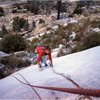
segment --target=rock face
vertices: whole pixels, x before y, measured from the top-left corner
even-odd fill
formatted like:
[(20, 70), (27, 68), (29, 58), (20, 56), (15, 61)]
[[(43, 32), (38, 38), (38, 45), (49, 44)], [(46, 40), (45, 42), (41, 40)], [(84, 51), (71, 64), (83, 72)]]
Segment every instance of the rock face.
[[(99, 89), (100, 85), (100, 69), (99, 64), (100, 66), (100, 60), (99, 62), (100, 57), (99, 53), (100, 51), (100, 47), (96, 47), (96, 48), (91, 49), (77, 53), (62, 57), (53, 59), (54, 63), (54, 69), (58, 72), (63, 73), (68, 77), (69, 77), (79, 84), (82, 88), (90, 88)], [(31, 66), (19, 71), (19, 72), (12, 74), (22, 81), (24, 80), (16, 73), (19, 73), (23, 75), (30, 83), (30, 84), (43, 86), (60, 87), (70, 87), (75, 88), (75, 86), (69, 81), (58, 75), (57, 75), (54, 73), (52, 71), (49, 67), (40, 72), (38, 69), (37, 65), (31, 65)], [(29, 99), (37, 99), (37, 97), (34, 91), (31, 90), (31, 88), (24, 85), (20, 83), (15, 79), (11, 76), (7, 77), (7, 78), (0, 80), (0, 99)], [(57, 97), (61, 98), (59, 99), (62, 100), (79, 100), (75, 98), (64, 99), (70, 96), (74, 96), (73, 94), (69, 94), (55, 91), (51, 91), (39, 89), (36, 89), (36, 90), (43, 100), (48, 99), (53, 100)], [(100, 98), (96, 98), (92, 100), (100, 100)], [(78, 97), (80, 96), (75, 95)], [(51, 94), (52, 92), (52, 96)], [(87, 100), (86, 98), (85, 100)], [(4, 94), (6, 95), (3, 95)]]

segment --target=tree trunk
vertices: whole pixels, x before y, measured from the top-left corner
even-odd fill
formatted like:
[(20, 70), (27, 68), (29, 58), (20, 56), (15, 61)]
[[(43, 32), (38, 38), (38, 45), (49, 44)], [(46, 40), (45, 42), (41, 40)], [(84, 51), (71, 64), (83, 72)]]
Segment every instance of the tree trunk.
[(57, 19), (60, 19), (60, 15), (61, 7), (61, 2), (62, 4), (61, 0), (58, 0), (58, 10)]

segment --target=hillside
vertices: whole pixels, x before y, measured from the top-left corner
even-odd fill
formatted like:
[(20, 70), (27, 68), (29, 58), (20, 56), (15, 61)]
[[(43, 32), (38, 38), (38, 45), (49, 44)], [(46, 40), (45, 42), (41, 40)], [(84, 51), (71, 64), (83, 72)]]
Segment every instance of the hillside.
[[(53, 59), (54, 65), (54, 69), (59, 72), (61, 72), (65, 74), (79, 84), (81, 87), (88, 88), (100, 89), (100, 66), (99, 68), (100, 62), (100, 54), (99, 56), (100, 50), (100, 46), (93, 48), (80, 52), (57, 58), (55, 58)], [(23, 81), (23, 79), (16, 73), (21, 73), (31, 84), (45, 86), (50, 86), (67, 87), (75, 87), (74, 85), (62, 77), (53, 73), (51, 69), (49, 68), (44, 68), (44, 70), (42, 71), (38, 71), (37, 65), (31, 65), (29, 67), (19, 71), (13, 74), (13, 75), (17, 77), (21, 80)], [(31, 88), (20, 83), (10, 75), (10, 76), (1, 80), (0, 81), (0, 99), (37, 99), (36, 95), (31, 89)], [(43, 100), (46, 99), (54, 99), (58, 98), (62, 100), (62, 99), (71, 100), (76, 100), (77, 96), (77, 95), (70, 94), (59, 92), (52, 91), (39, 89), (36, 89), (36, 90), (39, 94)], [(93, 98), (93, 100), (100, 100), (100, 98)]]
[[(0, 0), (0, 2), (9, 1), (7, 0)], [(21, 1), (19, 0), (8, 0), (11, 1)]]

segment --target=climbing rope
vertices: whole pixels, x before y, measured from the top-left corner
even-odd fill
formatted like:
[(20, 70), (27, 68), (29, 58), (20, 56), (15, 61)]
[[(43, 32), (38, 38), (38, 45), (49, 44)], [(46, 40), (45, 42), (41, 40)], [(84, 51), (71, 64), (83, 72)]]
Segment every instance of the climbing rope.
[[(54, 66), (51, 66), (50, 62), (49, 64), (51, 69), (54, 73), (63, 77), (72, 83), (74, 84), (72, 85), (74, 85), (78, 88), (80, 88), (79, 89), (83, 87), (80, 87), (80, 85), (73, 80), (69, 77), (68, 77), (63, 73), (62, 73), (55, 71), (56, 70), (52, 67)], [(87, 96), (83, 95), (85, 96), (79, 95), (78, 97), (79, 99), (78, 100), (84, 100), (85, 97), (85, 99), (88, 98), (86, 99), (91, 100), (93, 99), (89, 96)], [(82, 99), (80, 99), (80, 98), (81, 98)]]
[[(16, 77), (12, 75), (13, 77), (17, 79), (20, 83), (27, 85), (31, 87), (33, 87), (45, 89), (53, 90), (62, 92), (66, 92), (76, 94), (80, 94), (81, 95), (78, 100), (83, 100), (87, 99), (88, 100), (93, 100), (88, 96), (100, 97), (100, 90), (92, 89), (87, 89), (79, 88), (81, 89), (77, 88), (67, 88), (53, 87), (39, 86), (32, 85), (27, 81), (29, 83), (24, 83), (24, 82), (20, 80)], [(19, 76), (24, 77), (22, 75)], [(22, 79), (27, 80), (25, 78)], [(38, 95), (39, 95), (39, 94), (38, 93)], [(83, 95), (85, 96), (82, 96)]]
[(56, 71), (55, 70), (52, 66), (51, 69), (54, 73), (63, 77), (74, 84), (77, 88), (82, 88), (78, 85), (80, 84), (78, 84), (70, 78), (65, 75), (64, 73), (60, 73)]
[(19, 75), (23, 78), (26, 83), (22, 82), (21, 80), (16, 77), (12, 75), (12, 77), (13, 77), (19, 81), (20, 83), (30, 86), (35, 93), (39, 99), (40, 100), (41, 100), (41, 97), (40, 96), (31, 84), (19, 73), (16, 73)]
[[(100, 90), (92, 89), (85, 89), (79, 88), (81, 89), (75, 88), (68, 88), (54, 87), (40, 86), (33, 85), (26, 83), (25, 83), (17, 78), (18, 77), (12, 76), (19, 81), (21, 83), (32, 87), (39, 88), (43, 89), (52, 90), (63, 92), (66, 92), (76, 94), (84, 95), (89, 96), (100, 97)], [(83, 100), (85, 99), (82, 99), (83, 97), (84, 96), (80, 97), (80, 99), (78, 100), (82, 100), (81, 99)], [(85, 98), (86, 100), (86, 97)], [(88, 99), (89, 99), (89, 98), (88, 97)]]

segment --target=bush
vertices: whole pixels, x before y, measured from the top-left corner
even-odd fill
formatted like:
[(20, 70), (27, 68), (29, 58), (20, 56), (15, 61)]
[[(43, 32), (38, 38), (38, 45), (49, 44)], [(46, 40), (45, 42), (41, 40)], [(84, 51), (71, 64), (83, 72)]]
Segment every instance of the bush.
[(53, 29), (51, 27), (46, 27), (48, 28), (45, 30), (49, 31)]
[(100, 33), (93, 33), (89, 34), (85, 39), (84, 37), (83, 44), (83, 49), (86, 49), (94, 47), (100, 45)]
[(14, 20), (13, 23), (13, 31), (20, 32), (22, 28), (26, 29), (27, 31), (29, 27), (28, 20), (27, 20), (23, 18), (16, 17), (12, 20)]
[(5, 13), (2, 7), (0, 7), (0, 16), (4, 16), (4, 12)]
[(4, 71), (3, 73), (4, 69), (4, 65), (0, 63), (0, 79), (4, 77)]
[(39, 12), (39, 3), (38, 2), (40, 1), (28, 1), (26, 7), (26, 9), (30, 11), (35, 14), (38, 14)]
[(7, 30), (5, 25), (2, 25), (2, 37), (7, 34), (8, 34), (8, 30)]
[(39, 19), (39, 22), (40, 24), (45, 23), (45, 20), (41, 19)]
[(34, 52), (36, 47), (38, 46), (40, 42), (39, 38), (35, 38), (30, 42), (28, 43), (27, 48), (27, 52)]
[(82, 39), (84, 40), (82, 40), (78, 43), (76, 47), (72, 52), (77, 52), (88, 49), (93, 47), (98, 46), (100, 45), (100, 33), (92, 33), (87, 36)]
[(36, 27), (36, 23), (33, 19), (32, 25), (33, 29)]
[(17, 10), (12, 10), (13, 15), (15, 13), (17, 13)]
[(7, 34), (9, 35), (5, 35), (1, 42), (1, 47), (2, 51), (6, 52), (7, 53), (16, 52), (17, 51), (21, 51), (26, 49), (26, 43), (23, 37), (22, 37), (18, 34), (12, 35), (14, 34)]
[(28, 20), (26, 20), (23, 27), (25, 31), (28, 31), (29, 27), (29, 25)]
[(22, 31), (21, 30), (21, 28), (19, 24), (19, 17), (16, 17), (12, 19), (14, 20), (13, 23), (13, 31), (18, 32)]
[(27, 56), (27, 53), (24, 51), (20, 52), (20, 51), (16, 53), (15, 54), (16, 57), (22, 57), (20, 58), (25, 57)]
[(5, 77), (15, 72), (16, 71), (17, 71), (24, 67), (28, 67), (31, 63), (31, 62), (27, 60), (22, 60), (24, 59), (14, 56), (10, 56), (5, 58), (0, 59), (0, 63), (1, 63), (4, 65), (3, 69), (0, 69), (0, 79)]
[(4, 13), (4, 11), (2, 7), (0, 7), (0, 13)]
[(12, 56), (8, 56), (10, 57), (3, 58), (1, 59), (1, 63), (6, 66), (9, 68), (7, 69), (11, 69), (20, 68), (26, 67), (30, 65), (30, 62), (27, 60), (23, 60), (20, 58)]
[(82, 50), (83, 50), (82, 42), (78, 42), (75, 48), (73, 50), (72, 48), (72, 53), (78, 52)]
[(4, 14), (4, 13), (0, 13), (0, 17), (5, 15)]
[(0, 30), (0, 38), (2, 38), (3, 37), (2, 30)]
[(2, 70), (0, 68), (0, 79), (4, 77), (4, 74)]
[(83, 10), (81, 7), (76, 7), (73, 13), (76, 14), (82, 14)]
[(19, 18), (18, 24), (20, 25), (20, 28), (23, 28), (25, 23), (27, 23), (27, 21), (23, 18)]
[(98, 28), (96, 27), (100, 28), (100, 19), (97, 18), (91, 22), (91, 27), (94, 28)]

